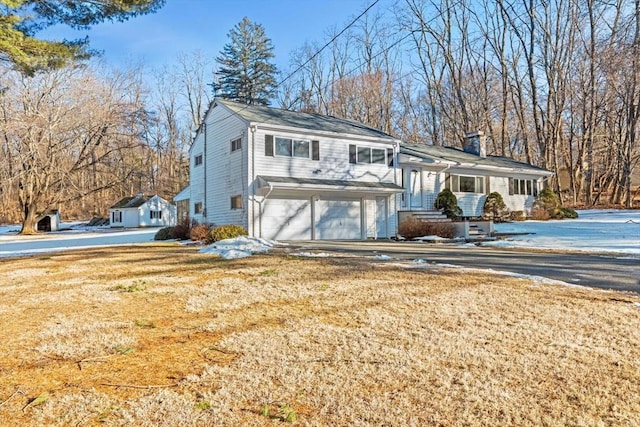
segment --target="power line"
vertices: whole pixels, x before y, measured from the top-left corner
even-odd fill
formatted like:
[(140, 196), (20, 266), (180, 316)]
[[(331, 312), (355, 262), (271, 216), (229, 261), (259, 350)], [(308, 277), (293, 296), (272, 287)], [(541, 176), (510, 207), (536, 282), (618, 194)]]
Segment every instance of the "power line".
[(354, 19), (328, 42), (321, 48), (317, 51), (302, 64), (298, 67), (292, 72), (287, 75), (284, 79), (277, 83), (276, 87), (278, 87), (307, 65), (310, 62), (320, 54), (323, 50), (329, 46), (339, 37), (345, 32), (352, 26), (373, 7), (379, 2), (379, 0), (375, 0), (372, 4), (367, 7), (363, 12)]

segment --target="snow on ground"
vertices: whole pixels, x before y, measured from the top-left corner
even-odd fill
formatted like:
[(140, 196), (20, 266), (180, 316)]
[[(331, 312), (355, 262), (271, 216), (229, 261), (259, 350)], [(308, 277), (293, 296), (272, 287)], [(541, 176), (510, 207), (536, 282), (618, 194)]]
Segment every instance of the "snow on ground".
[(21, 236), (17, 234), (20, 228), (19, 226), (0, 226), (0, 257), (23, 256), (34, 254), (68, 250), (120, 245), (126, 245), (153, 241), (157, 228), (123, 229), (114, 229), (106, 227), (89, 227), (82, 223), (62, 223), (61, 227), (64, 231), (53, 232), (27, 236)]
[(640, 210), (578, 210), (579, 218), (573, 219), (542, 221), (529, 221), (495, 224), (495, 231), (501, 233), (532, 233), (524, 235), (512, 236), (507, 239), (481, 243), (484, 246), (492, 246), (518, 248), (557, 249), (596, 253), (611, 253), (640, 257)]
[(265, 253), (274, 246), (277, 242), (259, 238), (244, 236), (240, 236), (236, 238), (221, 240), (199, 250), (202, 253), (215, 254), (225, 259), (238, 259), (250, 256), (256, 253)]

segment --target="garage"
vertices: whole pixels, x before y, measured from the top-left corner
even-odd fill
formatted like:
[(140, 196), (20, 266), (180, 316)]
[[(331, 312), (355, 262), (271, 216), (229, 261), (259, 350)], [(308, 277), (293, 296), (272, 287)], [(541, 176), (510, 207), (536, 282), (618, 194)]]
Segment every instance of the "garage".
[(362, 239), (361, 223), (361, 205), (360, 200), (320, 200), (316, 202), (315, 210), (316, 224), (316, 238), (322, 240), (355, 239)]
[(311, 223), (311, 199), (281, 198), (269, 198), (265, 200), (262, 213), (261, 228), (261, 237), (274, 240), (312, 240)]
[[(323, 240), (346, 239), (362, 239), (361, 200), (315, 200), (313, 208), (311, 199), (281, 198), (269, 198), (265, 200), (262, 213), (262, 227), (261, 234), (264, 238), (276, 240), (304, 240), (319, 239)], [(312, 225), (315, 221), (315, 229), (312, 230)]]

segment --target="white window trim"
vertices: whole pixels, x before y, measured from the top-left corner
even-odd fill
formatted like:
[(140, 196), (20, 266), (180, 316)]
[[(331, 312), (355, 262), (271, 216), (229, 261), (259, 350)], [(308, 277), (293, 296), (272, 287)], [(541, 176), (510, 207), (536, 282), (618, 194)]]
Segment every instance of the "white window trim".
[[(377, 165), (389, 167), (394, 167), (390, 164), (393, 159), (393, 151), (386, 147), (374, 147), (354, 144), (350, 144), (350, 146), (355, 146), (355, 153), (356, 161), (355, 163), (349, 162), (350, 164), (367, 165)], [(373, 150), (379, 150), (384, 152), (384, 161), (380, 162), (373, 162)], [(359, 153), (361, 149), (369, 149), (369, 162), (361, 162), (360, 160)]]
[[(485, 190), (486, 182), (485, 183), (486, 176), (480, 176), (460, 174), (455, 174), (451, 173), (449, 176), (449, 182), (448, 186), (453, 193), (468, 194), (485, 194)], [(466, 178), (470, 178), (474, 179), (474, 191), (460, 191), (460, 177)], [(455, 176), (456, 178), (457, 187), (455, 189), (453, 184)], [(478, 191), (478, 182), (481, 182), (481, 191)]]
[(201, 153), (194, 156), (194, 167), (198, 167), (203, 165), (203, 154)]

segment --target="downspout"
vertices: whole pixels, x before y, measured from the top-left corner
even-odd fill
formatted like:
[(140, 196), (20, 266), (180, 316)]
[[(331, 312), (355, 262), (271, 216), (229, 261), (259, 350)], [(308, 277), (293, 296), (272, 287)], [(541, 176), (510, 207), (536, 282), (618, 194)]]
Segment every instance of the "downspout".
[[(251, 224), (252, 236), (256, 236), (255, 229), (255, 213), (256, 201), (255, 196), (256, 192), (255, 173), (255, 134), (257, 130), (257, 125), (250, 125), (250, 129), (252, 137), (251, 150), (251, 198), (252, 202), (251, 217)], [(259, 209), (261, 206), (259, 203)]]
[(206, 122), (203, 122), (202, 126), (203, 126), (204, 135), (203, 162), (203, 183), (204, 195), (203, 200), (204, 204), (203, 217), (205, 221), (203, 222), (207, 223), (207, 154), (206, 156), (207, 150), (207, 129)]

